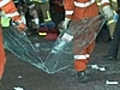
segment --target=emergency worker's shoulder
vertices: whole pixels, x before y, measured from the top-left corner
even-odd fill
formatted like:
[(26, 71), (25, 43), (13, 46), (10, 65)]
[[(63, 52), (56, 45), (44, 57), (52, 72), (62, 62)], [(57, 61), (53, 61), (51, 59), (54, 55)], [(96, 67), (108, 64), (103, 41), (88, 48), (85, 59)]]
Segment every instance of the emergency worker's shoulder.
[(110, 2), (111, 7), (116, 11), (118, 11), (118, 7), (119, 9), (118, 4), (118, 0), (109, 0)]

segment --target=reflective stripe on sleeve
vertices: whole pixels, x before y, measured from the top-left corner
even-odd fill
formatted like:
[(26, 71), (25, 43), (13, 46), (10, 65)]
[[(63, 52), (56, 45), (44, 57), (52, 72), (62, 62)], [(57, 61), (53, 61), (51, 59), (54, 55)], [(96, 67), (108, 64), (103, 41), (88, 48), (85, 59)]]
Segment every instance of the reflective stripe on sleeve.
[(78, 7), (84, 7), (82, 8), (87, 7), (93, 4), (94, 2), (95, 4), (95, 0), (90, 0), (90, 1), (85, 3), (81, 3), (76, 1), (74, 1), (74, 5)]
[(9, 0), (3, 0), (1, 1), (0, 2), (0, 7), (2, 7), (9, 3), (11, 1)]
[(20, 1), (18, 0), (14, 0), (14, 3), (18, 3)]
[(19, 16), (19, 13), (17, 12), (13, 12), (15, 13), (11, 13), (5, 14), (6, 17), (10, 17)]
[(109, 0), (102, 0), (101, 2), (102, 3), (100, 4), (109, 3)]
[(97, 5), (100, 6), (102, 5), (101, 2), (97, 2)]

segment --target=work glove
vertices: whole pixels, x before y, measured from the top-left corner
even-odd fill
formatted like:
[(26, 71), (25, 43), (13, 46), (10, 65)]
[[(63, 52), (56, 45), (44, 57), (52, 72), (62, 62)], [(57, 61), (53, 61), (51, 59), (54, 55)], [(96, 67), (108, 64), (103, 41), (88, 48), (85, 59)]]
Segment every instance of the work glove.
[(26, 30), (27, 28), (25, 24), (23, 23), (21, 23), (15, 22), (16, 25), (15, 25), (18, 31), (22, 32)]
[(63, 29), (67, 29), (69, 24), (71, 20), (72, 19), (66, 18), (65, 19), (63, 22), (62, 27)]
[(105, 15), (106, 18), (109, 18), (113, 16), (114, 15), (113, 11), (110, 6), (111, 5), (108, 5), (103, 7), (103, 11)]
[(113, 17), (114, 21), (117, 22), (119, 17), (119, 14), (115, 13)]

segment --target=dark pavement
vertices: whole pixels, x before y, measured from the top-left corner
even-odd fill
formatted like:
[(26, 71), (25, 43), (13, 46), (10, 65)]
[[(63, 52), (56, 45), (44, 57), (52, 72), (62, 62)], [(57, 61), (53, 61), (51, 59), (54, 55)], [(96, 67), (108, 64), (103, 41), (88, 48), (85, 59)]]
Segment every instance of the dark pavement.
[[(107, 53), (107, 49), (109, 45), (109, 42), (99, 42), (101, 43), (97, 43), (96, 47), (92, 55), (91, 60), (88, 66), (88, 68), (86, 72), (89, 77), (89, 81), (85, 83), (82, 84), (78, 83), (77, 77), (76, 75), (76, 71), (74, 70), (72, 65), (68, 68), (62, 71), (58, 72), (54, 74), (49, 74), (29, 64), (18, 58), (10, 52), (6, 50), (7, 58), (6, 68), (5, 71), (2, 81), (2, 86), (0, 90), (120, 90), (120, 61), (111, 61), (103, 60), (101, 56)], [(101, 71), (94, 67), (93, 68), (89, 67), (95, 65), (105, 68), (105, 71)], [(110, 80), (110, 82), (114, 82), (112, 81), (118, 82), (118, 84), (112, 84), (114, 85), (108, 84), (106, 84), (107, 79), (108, 80)], [(16, 87), (20, 87), (22, 89), (13, 89)]]

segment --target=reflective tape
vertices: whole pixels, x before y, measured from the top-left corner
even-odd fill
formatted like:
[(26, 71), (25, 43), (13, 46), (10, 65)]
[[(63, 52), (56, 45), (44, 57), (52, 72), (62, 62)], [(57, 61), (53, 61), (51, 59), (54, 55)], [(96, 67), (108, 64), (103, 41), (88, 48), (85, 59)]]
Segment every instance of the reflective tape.
[(35, 2), (44, 3), (49, 1), (47, 0), (31, 0), (30, 1)]
[(40, 32), (38, 33), (40, 36), (44, 36), (48, 34), (45, 32)]
[(9, 3), (11, 1), (9, 0), (3, 0), (1, 1), (0, 2), (0, 7), (2, 7)]
[(33, 4), (29, 6), (30, 9), (35, 7), (35, 4)]
[(74, 55), (74, 58), (77, 59), (87, 59), (85, 55)]
[(97, 5), (100, 6), (102, 5), (101, 2), (97, 2)]
[(19, 13), (18, 12), (14, 12), (14, 13), (5, 14), (6, 17), (10, 17), (19, 16)]
[(88, 54), (84, 54), (86, 55), (74, 55), (74, 58), (77, 59), (86, 59), (90, 57), (90, 55)]
[(93, 4), (94, 2), (95, 4), (95, 0), (90, 0), (90, 1), (85, 3), (81, 3), (76, 1), (74, 1), (74, 5), (78, 7), (84, 7), (82, 8), (87, 7)]
[(109, 3), (109, 0), (102, 0), (101, 3), (102, 4)]
[(111, 20), (110, 20), (106, 23), (109, 25), (115, 22), (113, 19)]
[(67, 11), (66, 9), (65, 14), (66, 15), (72, 15), (74, 11), (70, 10), (72, 11)]
[(14, 0), (14, 3), (18, 3), (19, 1), (18, 0)]
[(88, 54), (86, 54), (86, 58), (89, 58), (91, 56)]
[(45, 22), (48, 22), (52, 20), (50, 16), (50, 15), (49, 11), (46, 11), (47, 19), (44, 19)]

